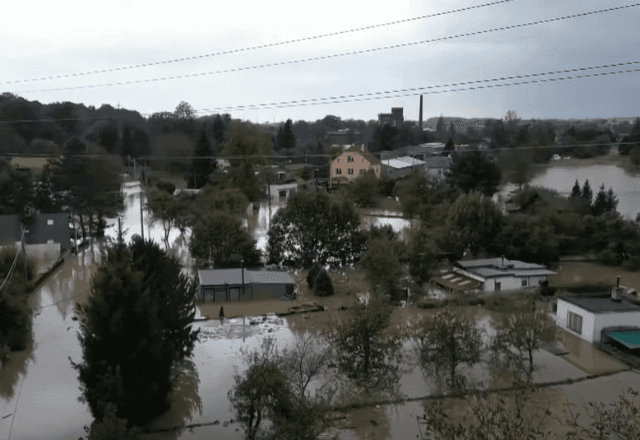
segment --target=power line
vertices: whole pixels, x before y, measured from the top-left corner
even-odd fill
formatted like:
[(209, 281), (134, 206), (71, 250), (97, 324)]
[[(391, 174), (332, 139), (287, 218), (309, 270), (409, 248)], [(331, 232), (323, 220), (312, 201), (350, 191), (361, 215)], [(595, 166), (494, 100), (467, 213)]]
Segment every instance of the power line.
[[(336, 156), (332, 154), (305, 154), (303, 155), (282, 156), (274, 155), (258, 155), (236, 156), (229, 157), (223, 156), (171, 156), (167, 157), (159, 156), (141, 156), (144, 160), (153, 161), (160, 161), (183, 160), (193, 159), (210, 160), (235, 160), (258, 159), (274, 159), (283, 160), (313, 158), (332, 158)], [(583, 144), (572, 145), (556, 144), (552, 144), (536, 146), (491, 148), (484, 150), (477, 150), (486, 152), (501, 151), (508, 151), (538, 149), (555, 148), (573, 148), (630, 145), (638, 145), (638, 142), (609, 142), (611, 143)], [(75, 155), (69, 157), (90, 159), (95, 158), (104, 158), (104, 155)], [(11, 156), (28, 157), (57, 157), (59, 156), (23, 155), (16, 153)], [(473, 149), (457, 151), (462, 154), (467, 151), (476, 151)], [(114, 191), (115, 194), (121, 191)], [(318, 165), (322, 167), (327, 165)], [(1, 158), (6, 156), (0, 155)]]
[(518, 28), (526, 27), (550, 22), (570, 19), (592, 15), (639, 6), (640, 2), (635, 4), (622, 6), (542, 20), (527, 23), (496, 28), (444, 37), (440, 37), (436, 38), (375, 48), (342, 53), (296, 60), (292, 60), (251, 66), (187, 74), (156, 78), (90, 85), (31, 90), (20, 91), (14, 93), (28, 93), (73, 90), (91, 88), (109, 87), (127, 85), (147, 83), (188, 78), (257, 69), (315, 61), (317, 61), (360, 54), (372, 53), (379, 51), (394, 49), (464, 37), (501, 31)]
[(385, 23), (377, 24), (356, 28), (295, 39), (249, 47), (218, 52), (207, 54), (180, 58), (115, 68), (68, 74), (59, 75), (21, 80), (8, 81), (0, 84), (3, 85), (59, 79), (128, 70), (166, 64), (176, 63), (193, 60), (213, 57), (230, 54), (284, 45), (323, 38), (357, 32), (431, 18), (490, 6), (509, 2), (514, 0), (501, 0), (474, 6), (466, 7), (437, 13), (404, 19)]
[[(478, 89), (545, 82), (546, 80), (499, 84), (482, 87), (472, 87), (459, 89), (443, 90), (428, 92), (428, 90), (455, 87), (462, 85), (468, 85), (527, 78), (543, 77), (558, 74), (593, 70), (619, 66), (640, 64), (639, 60), (618, 63), (574, 68), (555, 71), (533, 73), (447, 84), (386, 91), (371, 92), (358, 94), (306, 99), (273, 103), (254, 104), (250, 105), (221, 107), (195, 110), (199, 113), (207, 112), (256, 110), (267, 109), (342, 103), (366, 100), (376, 100), (425, 94), (445, 93), (446, 92)], [(547, 81), (559, 81), (571, 79), (578, 79), (617, 74), (636, 72), (639, 69), (587, 75), (579, 75), (572, 77), (551, 79)], [(69, 121), (82, 121), (86, 119), (76, 118), (64, 118), (64, 119), (0, 121), (0, 124)], [(395, 93), (405, 92), (406, 91), (418, 91), (420, 92), (400, 95), (391, 95)], [(86, 120), (94, 121), (99, 120), (106, 120), (110, 118), (87, 118)], [(353, 98), (365, 98), (371, 97), (367, 99), (350, 99)]]
[[(331, 101), (370, 96), (375, 96), (412, 91), (422, 91), (432, 89), (446, 88), (467, 85), (510, 80), (534, 77), (544, 76), (606, 68), (628, 65), (640, 64), (640, 61), (631, 61), (605, 65), (584, 67), (547, 72), (542, 72), (530, 74), (508, 76), (504, 77), (479, 80), (464, 82), (440, 85), (410, 88), (378, 92), (372, 92), (357, 94), (318, 98), (292, 101), (288, 101), (241, 106), (218, 107), (210, 109), (195, 110), (197, 112), (226, 111), (233, 110), (256, 110), (274, 108), (277, 106), (293, 104), (299, 104), (315, 102)], [(379, 99), (386, 99), (384, 97)]]
[[(4, 281), (0, 287), (0, 291), (3, 295), (0, 295), (0, 302), (1, 302), (8, 289), (11, 280), (14, 273), (15, 273), (15, 269), (20, 252), (16, 249), (16, 255), (8, 273)], [(23, 228), (22, 236), (20, 241), (23, 242), (26, 229)], [(2, 291), (6, 284), (6, 287), (3, 293)]]

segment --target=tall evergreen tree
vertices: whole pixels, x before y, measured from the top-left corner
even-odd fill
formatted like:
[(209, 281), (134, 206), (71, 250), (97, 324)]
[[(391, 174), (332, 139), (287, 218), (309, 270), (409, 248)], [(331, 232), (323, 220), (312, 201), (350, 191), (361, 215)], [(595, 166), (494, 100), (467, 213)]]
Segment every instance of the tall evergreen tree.
[(607, 206), (607, 195), (605, 189), (604, 183), (602, 183), (596, 196), (591, 210), (593, 215), (598, 216), (608, 211)]
[(572, 189), (572, 192), (570, 197), (574, 199), (577, 199), (581, 197), (581, 191), (579, 183), (577, 179)]
[(128, 420), (129, 425), (141, 425), (169, 409), (168, 396), (172, 388), (172, 374), (180, 361), (190, 357), (199, 331), (190, 328), (195, 312), (196, 286), (187, 275), (181, 273), (181, 266), (176, 258), (168, 255), (155, 243), (139, 239), (128, 245), (118, 244), (106, 250), (103, 261), (92, 281), (91, 293), (86, 304), (77, 304), (77, 312), (80, 318), (80, 331), (78, 335), (83, 353), (82, 363), (71, 363), (79, 374), (83, 394), (96, 421), (101, 422), (110, 409), (115, 407), (117, 418)]
[(618, 200), (617, 196), (613, 191), (611, 187), (610, 187), (606, 195), (606, 208), (607, 212), (616, 212), (618, 204)]
[(593, 198), (593, 192), (590, 186), (588, 179), (587, 179), (582, 189), (581, 196), (589, 205), (591, 205)]
[(213, 120), (212, 127), (212, 135), (214, 144), (213, 147), (218, 150), (224, 142), (225, 132), (225, 125), (222, 117), (217, 113)]
[(201, 188), (207, 184), (210, 175), (215, 171), (217, 164), (215, 159), (204, 159), (213, 155), (209, 142), (207, 138), (205, 129), (203, 129), (198, 143), (195, 150), (195, 154), (196, 158), (193, 159), (190, 167), (185, 177), (189, 188), (193, 188), (197, 189)]

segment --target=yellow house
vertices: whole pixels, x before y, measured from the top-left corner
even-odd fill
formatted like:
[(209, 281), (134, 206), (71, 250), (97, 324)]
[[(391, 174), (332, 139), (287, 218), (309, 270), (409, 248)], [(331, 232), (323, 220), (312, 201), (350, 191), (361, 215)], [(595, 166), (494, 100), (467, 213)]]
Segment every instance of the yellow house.
[(381, 167), (381, 162), (372, 153), (365, 149), (354, 146), (343, 152), (332, 161), (330, 173), (330, 185), (342, 183), (347, 183), (358, 177), (362, 173), (369, 170), (373, 170), (378, 178), (380, 177)]

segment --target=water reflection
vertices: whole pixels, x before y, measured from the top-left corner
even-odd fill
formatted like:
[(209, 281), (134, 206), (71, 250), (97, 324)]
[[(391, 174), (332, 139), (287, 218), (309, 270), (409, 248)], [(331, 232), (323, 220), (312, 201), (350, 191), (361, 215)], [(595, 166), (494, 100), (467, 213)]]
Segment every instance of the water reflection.
[(176, 366), (176, 373), (174, 387), (169, 397), (170, 401), (170, 408), (167, 412), (145, 425), (144, 431), (152, 432), (141, 437), (143, 438), (157, 440), (171, 440), (180, 438), (185, 429), (170, 429), (177, 426), (181, 426), (193, 421), (195, 415), (202, 416), (203, 410), (203, 403), (198, 393), (200, 381), (196, 365), (192, 359), (186, 359)]
[[(4, 400), (11, 400), (16, 392), (16, 387), (20, 378), (26, 376), (27, 367), (29, 362), (34, 360), (33, 353), (33, 347), (32, 345), (23, 350), (11, 353), (10, 353), (4, 361), (0, 362), (0, 398)], [(0, 414), (0, 418), (4, 416), (6, 414)]]

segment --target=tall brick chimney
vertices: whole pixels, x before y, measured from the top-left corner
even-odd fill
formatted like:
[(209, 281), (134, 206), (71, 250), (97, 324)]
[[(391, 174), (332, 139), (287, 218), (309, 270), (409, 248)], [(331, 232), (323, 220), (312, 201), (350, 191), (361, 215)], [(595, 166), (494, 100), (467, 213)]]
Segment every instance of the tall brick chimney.
[(420, 95), (420, 99), (419, 116), (419, 127), (421, 133), (423, 129), (423, 95)]

